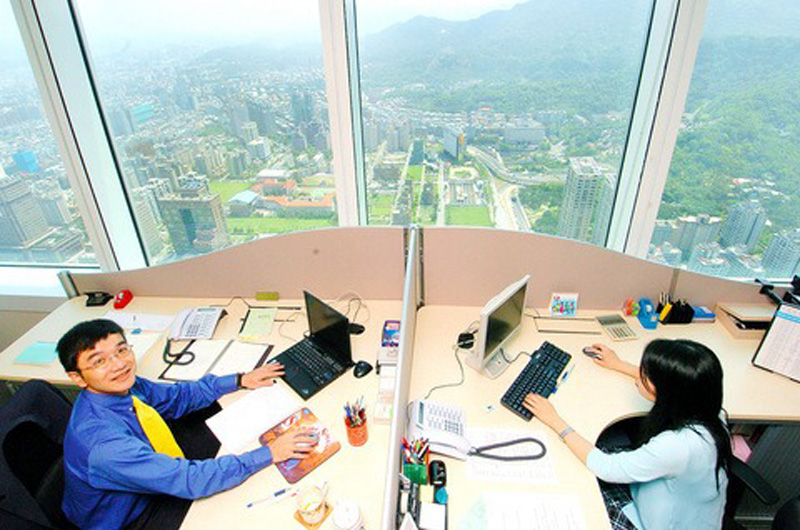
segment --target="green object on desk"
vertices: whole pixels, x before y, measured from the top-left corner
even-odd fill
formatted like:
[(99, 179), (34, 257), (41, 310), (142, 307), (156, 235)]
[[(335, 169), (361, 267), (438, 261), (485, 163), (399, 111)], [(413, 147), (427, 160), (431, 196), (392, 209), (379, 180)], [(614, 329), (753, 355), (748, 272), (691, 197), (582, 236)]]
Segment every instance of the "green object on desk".
[(57, 357), (56, 344), (49, 342), (36, 342), (25, 349), (13, 360), (17, 364), (27, 364), (44, 365), (49, 364), (55, 361)]
[(427, 466), (424, 464), (420, 464), (404, 463), (403, 468), (403, 474), (414, 483), (422, 485), (427, 484)]

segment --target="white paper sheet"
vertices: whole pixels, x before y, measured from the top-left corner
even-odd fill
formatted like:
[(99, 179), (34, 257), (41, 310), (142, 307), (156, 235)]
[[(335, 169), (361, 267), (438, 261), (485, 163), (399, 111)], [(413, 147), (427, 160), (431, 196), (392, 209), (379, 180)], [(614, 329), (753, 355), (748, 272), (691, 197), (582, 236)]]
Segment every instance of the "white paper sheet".
[(268, 346), (261, 344), (247, 344), (236, 341), (234, 341), (216, 361), (211, 368), (209, 373), (221, 376), (240, 372), (245, 373), (253, 370), (262, 358), (267, 350), (271, 350), (273, 346)]
[(117, 311), (108, 311), (103, 318), (114, 321), (123, 328), (128, 330), (137, 329), (144, 331), (152, 331), (161, 332), (168, 328), (175, 318), (174, 314), (169, 315), (136, 313), (125, 313)]
[(220, 454), (240, 453), (251, 444), (262, 434), (300, 408), (303, 404), (278, 383), (275, 385), (254, 390), (210, 418), (206, 422), (208, 426), (220, 441), (223, 447)]
[(147, 352), (151, 349), (161, 336), (159, 333), (127, 333), (126, 338), (128, 343), (133, 349), (137, 362), (139, 362)]
[(543, 494), (536, 494), (514, 491), (492, 491), (483, 493), (481, 502), (485, 502), (487, 530), (586, 530), (586, 522), (577, 496), (573, 495)]
[[(471, 480), (512, 482), (539, 485), (556, 483), (557, 479), (552, 460), (549, 455), (545, 455), (542, 459), (507, 462), (474, 457), (468, 459), (468, 472)], [(542, 441), (546, 439), (544, 433), (540, 431), (516, 431), (467, 427), (467, 437), (474, 447), (480, 447), (504, 441), (531, 437)], [(508, 456), (519, 456), (539, 453), (540, 448), (532, 443), (528, 442), (491, 451), (491, 454), (496, 454)]]

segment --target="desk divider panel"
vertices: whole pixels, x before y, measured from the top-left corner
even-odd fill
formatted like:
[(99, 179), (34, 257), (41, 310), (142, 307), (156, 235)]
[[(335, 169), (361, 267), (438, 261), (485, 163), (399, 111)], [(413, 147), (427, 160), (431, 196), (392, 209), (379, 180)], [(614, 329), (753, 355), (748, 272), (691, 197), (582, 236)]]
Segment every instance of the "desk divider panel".
[(713, 309), (718, 302), (752, 303), (760, 304), (768, 303), (766, 296), (759, 293), (760, 286), (756, 284), (710, 276), (694, 272), (679, 270), (673, 294), (674, 298), (682, 298), (687, 300), (693, 305), (704, 305)]
[(512, 282), (527, 274), (531, 274), (527, 305), (531, 307), (548, 307), (552, 292), (579, 293), (579, 307), (594, 309), (620, 309), (627, 298), (654, 297), (669, 290), (674, 269), (593, 245), (551, 236), (491, 229), (471, 228), (425, 227), (423, 248), (425, 305), (458, 305), (481, 306)]
[(72, 278), (79, 292), (106, 291), (112, 293), (129, 288), (135, 296), (215, 297), (254, 296), (256, 292), (278, 292), (283, 299), (301, 299), (303, 288), (324, 299), (334, 299), (347, 292), (355, 292), (364, 299), (399, 299), (402, 295), (404, 275), (404, 227), (354, 227), (323, 229), (273, 236), (205, 255), (163, 265), (126, 272), (73, 274)]
[(387, 467), (383, 506), (383, 514), (381, 526), (382, 530), (393, 530), (397, 528), (396, 513), (398, 498), (401, 453), (400, 448), (402, 439), (405, 435), (407, 406), (410, 387), (411, 367), (413, 359), (417, 311), (420, 305), (421, 266), (419, 249), (420, 245), (420, 230), (413, 226), (410, 231), (403, 298), (401, 333), (393, 406), (392, 422), (387, 451)]

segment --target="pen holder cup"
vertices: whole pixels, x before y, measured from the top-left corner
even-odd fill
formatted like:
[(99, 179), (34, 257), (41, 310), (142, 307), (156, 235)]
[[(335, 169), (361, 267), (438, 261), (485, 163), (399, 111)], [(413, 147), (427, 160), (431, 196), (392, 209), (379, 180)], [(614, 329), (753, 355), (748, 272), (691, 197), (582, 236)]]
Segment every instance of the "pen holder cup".
[(422, 485), (426, 485), (428, 481), (427, 465), (425, 464), (403, 463), (403, 473), (411, 482)]
[(359, 425), (351, 425), (351, 418), (345, 418), (345, 423), (348, 441), (351, 446), (358, 447), (363, 445), (367, 442), (368, 438), (367, 422), (366, 417)]

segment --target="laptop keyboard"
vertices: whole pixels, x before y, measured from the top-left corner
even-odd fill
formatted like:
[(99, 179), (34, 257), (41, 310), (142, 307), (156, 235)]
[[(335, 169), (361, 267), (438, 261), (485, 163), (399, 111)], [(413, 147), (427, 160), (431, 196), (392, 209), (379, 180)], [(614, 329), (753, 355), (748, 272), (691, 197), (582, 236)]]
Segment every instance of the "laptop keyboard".
[(302, 367), (309, 377), (318, 385), (323, 385), (343, 371), (343, 367), (333, 359), (329, 359), (317, 351), (309, 341), (301, 341), (284, 351), (281, 355), (290, 359)]
[(534, 415), (523, 406), (524, 399), (530, 392), (547, 398), (554, 390), (559, 376), (571, 359), (571, 355), (550, 343), (545, 341), (532, 355), (527, 365), (515, 380), (501, 399), (502, 404), (524, 419), (529, 421)]

